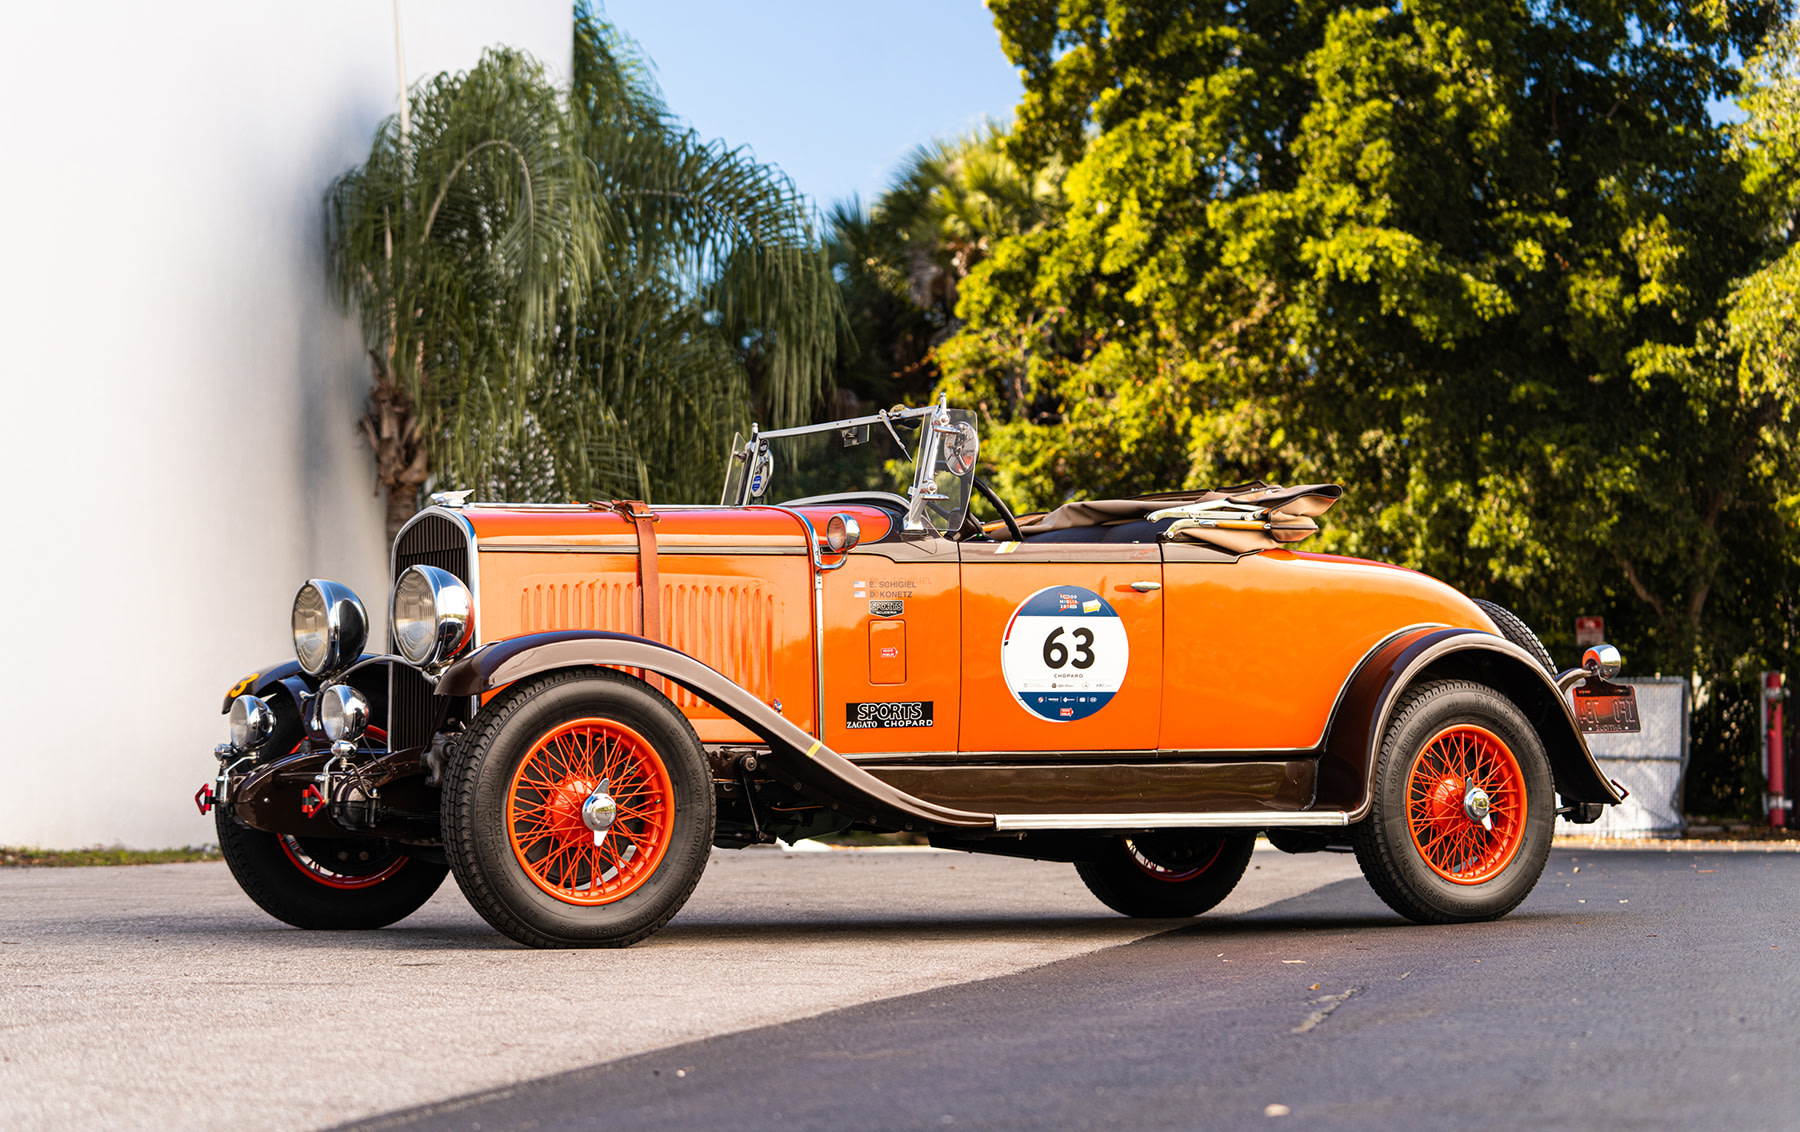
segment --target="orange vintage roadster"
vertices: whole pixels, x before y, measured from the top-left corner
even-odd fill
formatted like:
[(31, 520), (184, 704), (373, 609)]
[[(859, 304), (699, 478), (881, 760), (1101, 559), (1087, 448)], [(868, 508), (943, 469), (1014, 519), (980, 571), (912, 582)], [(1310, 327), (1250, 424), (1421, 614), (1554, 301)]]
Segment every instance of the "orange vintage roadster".
[[(1583, 733), (1636, 728), (1635, 703), (1607, 646), (1560, 674), (1531, 630), (1507, 612), (1404, 568), (1291, 550), (1342, 493), (1335, 485), (1239, 488), (1067, 504), (1047, 514), (1015, 517), (976, 475), (977, 432), (972, 415), (941, 404), (738, 438), (720, 506), (478, 504), (442, 494), (403, 528), (393, 546), (388, 654), (367, 654), (368, 611), (346, 587), (318, 579), (301, 586), (291, 616), (297, 658), (247, 677), (225, 697), (232, 735), (197, 802), (214, 810), (223, 854), (246, 893), (273, 916), (304, 928), (371, 928), (408, 916), (450, 873), (492, 926), (523, 944), (549, 947), (630, 945), (668, 922), (692, 892), (713, 850), (856, 830), (911, 831), (942, 847), (1070, 862), (1101, 902), (1128, 916), (1192, 916), (1217, 904), (1242, 877), (1258, 832), (1287, 852), (1353, 849), (1376, 892), (1406, 918), (1439, 923), (1500, 917), (1527, 896), (1543, 868), (1557, 815), (1590, 822), (1623, 794), (1598, 770)], [(998, 517), (984, 525), (969, 514), (979, 492)]]

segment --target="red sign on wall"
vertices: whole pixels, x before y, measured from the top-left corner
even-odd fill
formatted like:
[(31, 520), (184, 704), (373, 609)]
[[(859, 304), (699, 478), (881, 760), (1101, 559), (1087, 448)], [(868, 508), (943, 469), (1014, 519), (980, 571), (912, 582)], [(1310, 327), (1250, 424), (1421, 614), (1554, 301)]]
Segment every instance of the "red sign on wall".
[(1580, 616), (1575, 619), (1575, 633), (1577, 647), (1583, 648), (1604, 643), (1604, 627), (1603, 618), (1598, 616)]

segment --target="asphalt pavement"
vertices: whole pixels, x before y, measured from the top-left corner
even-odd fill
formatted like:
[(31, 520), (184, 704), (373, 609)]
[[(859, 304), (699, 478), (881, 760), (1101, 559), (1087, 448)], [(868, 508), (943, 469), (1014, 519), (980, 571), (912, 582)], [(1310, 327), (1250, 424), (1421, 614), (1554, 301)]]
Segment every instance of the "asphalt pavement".
[[(449, 882), (425, 908), (400, 924), (378, 932), (316, 933), (288, 929), (253, 907), (219, 863), (126, 868), (0, 870), (0, 1130), (94, 1130), (309, 1130), (741, 1031), (757, 1031), (862, 1004), (1021, 972), (1126, 944), (1176, 925), (1170, 921), (1133, 921), (1111, 914), (1086, 891), (1070, 866), (932, 851), (788, 852), (756, 849), (718, 853), (687, 908), (652, 940), (626, 951), (531, 951), (488, 929)], [(1357, 875), (1353, 861), (1337, 854), (1297, 858), (1264, 850), (1235, 894), (1206, 920), (1219, 921)]]
[(1515, 914), (1497, 923), (1451, 927), (1409, 926), (1384, 909), (1360, 879), (1335, 882), (1240, 915), (1218, 917), (1008, 975), (949, 985), (669, 1048), (353, 1125), (357, 1130), (768, 1129), (1280, 1129), (1784, 1129), (1800, 1127), (1800, 966), (1795, 960), (1800, 854), (1557, 850), (1539, 888)]

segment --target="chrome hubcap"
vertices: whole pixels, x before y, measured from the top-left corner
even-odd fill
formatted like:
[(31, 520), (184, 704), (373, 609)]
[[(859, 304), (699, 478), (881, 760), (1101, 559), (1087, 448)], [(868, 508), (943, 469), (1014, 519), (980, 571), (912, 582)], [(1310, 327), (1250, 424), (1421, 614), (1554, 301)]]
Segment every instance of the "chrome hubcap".
[(1471, 786), (1464, 797), (1464, 810), (1470, 820), (1479, 824), (1488, 830), (1492, 830), (1491, 805), (1489, 795), (1479, 787)]
[(617, 819), (617, 804), (608, 792), (609, 782), (603, 778), (581, 806), (581, 815), (584, 825), (594, 832), (594, 843), (598, 844)]

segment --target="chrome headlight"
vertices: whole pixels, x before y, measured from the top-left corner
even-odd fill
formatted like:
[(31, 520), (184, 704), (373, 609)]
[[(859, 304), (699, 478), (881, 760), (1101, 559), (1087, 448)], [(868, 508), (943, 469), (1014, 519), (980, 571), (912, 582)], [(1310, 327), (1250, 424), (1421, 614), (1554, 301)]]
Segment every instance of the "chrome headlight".
[(318, 713), (320, 727), (332, 742), (354, 741), (360, 738), (366, 730), (369, 716), (369, 702), (359, 691), (347, 685), (339, 684), (329, 686), (321, 692)]
[(432, 566), (414, 565), (403, 572), (394, 586), (391, 609), (391, 627), (394, 646), (407, 661), (420, 667), (430, 667), (454, 656), (468, 641), (473, 634), (472, 596), (461, 581), (447, 571)]
[(330, 581), (314, 579), (306, 582), (296, 595), (292, 615), (292, 628), (297, 659), (305, 672), (315, 676), (338, 668), (360, 656), (367, 639), (367, 619), (364, 606), (349, 587)]
[(231, 746), (239, 751), (248, 751), (262, 745), (273, 731), (275, 720), (273, 712), (263, 700), (247, 694), (235, 697), (227, 711)]

